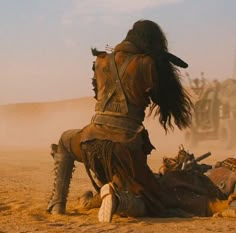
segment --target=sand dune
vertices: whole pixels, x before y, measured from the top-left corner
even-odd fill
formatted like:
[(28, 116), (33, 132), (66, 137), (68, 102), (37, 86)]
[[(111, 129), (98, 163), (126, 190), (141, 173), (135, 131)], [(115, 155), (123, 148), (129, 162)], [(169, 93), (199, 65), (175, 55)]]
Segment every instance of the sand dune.
[[(56, 142), (63, 131), (70, 128), (81, 128), (89, 122), (93, 113), (94, 101), (91, 97), (84, 98), (44, 103), (27, 103), (6, 105), (0, 106), (0, 157), (1, 161), (0, 166), (0, 233), (53, 232), (116, 232), (124, 233), (127, 232), (174, 232), (178, 233), (183, 232), (235, 232), (235, 219), (205, 218), (179, 219), (180, 218), (164, 219), (140, 218), (136, 219), (132, 218), (121, 218), (115, 215), (112, 224), (100, 224), (97, 220), (97, 209), (89, 211), (78, 209), (77, 202), (77, 197), (85, 191), (92, 188), (82, 164), (77, 163), (70, 190), (70, 194), (68, 200), (68, 211), (66, 216), (52, 216), (45, 213), (47, 202), (51, 193), (53, 180), (53, 161), (49, 154), (49, 146), (52, 142)], [(156, 149), (149, 157), (148, 161), (150, 166), (154, 171), (158, 170), (163, 156), (173, 156), (177, 154), (179, 144), (184, 144), (183, 133), (177, 130), (167, 135), (160, 127), (157, 121), (150, 118), (145, 121), (145, 126), (149, 130), (151, 139)], [(235, 151), (226, 151), (218, 147), (216, 143), (206, 142), (197, 148), (186, 148), (197, 155), (210, 151), (212, 152), (212, 156), (205, 161), (211, 163), (232, 155)]]

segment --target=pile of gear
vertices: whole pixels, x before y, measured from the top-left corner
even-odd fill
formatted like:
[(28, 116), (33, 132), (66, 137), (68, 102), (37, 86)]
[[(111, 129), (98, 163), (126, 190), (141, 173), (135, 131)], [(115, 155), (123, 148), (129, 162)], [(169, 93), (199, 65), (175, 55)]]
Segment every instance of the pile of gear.
[[(212, 153), (208, 152), (196, 158), (195, 158), (194, 154), (190, 153), (184, 149), (183, 145), (181, 145), (178, 152), (177, 156), (173, 158), (169, 157), (163, 157), (163, 161), (162, 165), (159, 170), (158, 176), (162, 176), (166, 174), (171, 171), (178, 170), (194, 170), (203, 173), (228, 197), (233, 193), (236, 193), (236, 160), (235, 156), (227, 158), (223, 161), (219, 161), (214, 165), (210, 165), (202, 163), (198, 163), (204, 159), (210, 156)], [(232, 201), (230, 205), (231, 208), (236, 210), (236, 201)], [(224, 212), (220, 214), (227, 217), (232, 215), (232, 213)]]

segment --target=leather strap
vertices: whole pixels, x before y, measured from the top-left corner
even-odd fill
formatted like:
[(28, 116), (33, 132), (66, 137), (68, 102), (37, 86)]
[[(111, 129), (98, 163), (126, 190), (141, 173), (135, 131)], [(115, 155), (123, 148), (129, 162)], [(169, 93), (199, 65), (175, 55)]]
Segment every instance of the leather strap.
[(121, 107), (122, 113), (128, 113), (128, 107), (126, 97), (123, 88), (122, 89), (121, 78), (122, 78), (124, 74), (126, 69), (131, 61), (133, 59), (134, 55), (131, 55), (127, 57), (127, 58), (122, 65), (118, 71), (118, 69), (115, 62), (115, 55), (116, 54), (112, 53), (108, 56), (110, 56), (110, 63), (111, 75), (114, 80), (114, 81), (116, 88), (111, 91), (113, 92), (110, 92), (108, 99), (105, 101), (102, 107), (102, 111), (105, 111), (106, 106), (109, 101), (113, 95), (115, 91), (116, 91), (119, 97), (120, 102), (122, 106)]

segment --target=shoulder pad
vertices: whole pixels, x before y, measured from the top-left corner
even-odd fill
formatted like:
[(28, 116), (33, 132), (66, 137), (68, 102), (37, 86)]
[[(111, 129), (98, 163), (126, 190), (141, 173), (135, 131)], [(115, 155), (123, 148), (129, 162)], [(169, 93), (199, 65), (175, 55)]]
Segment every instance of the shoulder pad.
[(95, 48), (92, 48), (91, 51), (93, 56), (104, 57), (108, 54), (104, 51), (99, 51)]

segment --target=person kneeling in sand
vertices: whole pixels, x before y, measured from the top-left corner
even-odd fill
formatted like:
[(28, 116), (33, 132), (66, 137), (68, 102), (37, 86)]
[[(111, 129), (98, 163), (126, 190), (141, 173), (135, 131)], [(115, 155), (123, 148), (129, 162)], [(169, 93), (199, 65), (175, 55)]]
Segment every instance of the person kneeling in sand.
[(93, 67), (94, 73), (93, 83), (96, 102), (95, 113), (90, 123), (80, 130), (69, 130), (64, 132), (59, 141), (58, 148), (54, 148), (52, 155), (54, 157), (56, 174), (53, 193), (48, 205), (47, 212), (61, 214), (65, 213), (68, 191), (75, 161), (83, 162), (93, 185), (95, 189), (100, 195), (101, 201), (98, 217), (100, 222), (110, 222), (114, 213), (121, 213), (128, 216), (177, 217), (194, 216), (210, 216), (216, 211), (213, 204), (221, 200), (225, 200), (225, 196), (204, 175), (178, 171), (171, 173), (163, 179), (157, 180), (147, 163), (147, 157), (154, 148), (150, 141), (148, 133), (143, 124), (146, 109), (150, 109), (149, 114), (159, 118), (159, 122), (166, 132), (174, 128), (172, 121), (180, 130), (190, 126), (192, 105), (191, 101), (180, 81), (180, 74), (177, 67), (186, 68), (187, 64), (179, 58), (168, 51), (167, 40), (160, 26), (151, 20), (138, 20), (128, 32), (124, 40), (110, 53), (103, 51), (92, 50), (93, 54), (97, 57)]

